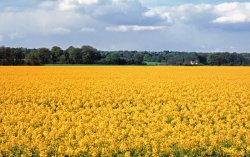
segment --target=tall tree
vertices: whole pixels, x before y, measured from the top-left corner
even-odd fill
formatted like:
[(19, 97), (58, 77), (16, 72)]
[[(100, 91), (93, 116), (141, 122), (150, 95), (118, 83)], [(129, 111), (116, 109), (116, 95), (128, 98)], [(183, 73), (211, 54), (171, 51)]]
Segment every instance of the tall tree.
[(134, 63), (137, 64), (142, 64), (143, 63), (144, 55), (142, 53), (138, 52), (136, 52), (133, 57)]
[(82, 54), (83, 63), (88, 64), (92, 64), (94, 63), (101, 58), (101, 56), (100, 52), (96, 49), (90, 46), (82, 46), (81, 50)]
[(60, 47), (56, 46), (53, 46), (51, 50), (52, 62), (52, 63), (56, 64), (54, 63), (59, 63), (59, 60), (62, 60), (62, 57), (60, 56), (63, 56), (63, 51)]
[(42, 64), (39, 54), (37, 50), (31, 50), (33, 51), (27, 54), (26, 55), (26, 63), (29, 65), (38, 65)]
[(24, 64), (24, 61), (25, 55), (22, 48), (14, 48), (13, 51), (14, 61), (14, 65), (19, 65)]
[(68, 54), (69, 59), (69, 63), (74, 64), (82, 64), (82, 54), (80, 49), (79, 48), (75, 48), (72, 46), (70, 46), (66, 51)]
[(105, 63), (108, 64), (119, 64), (120, 59), (120, 55), (117, 53), (111, 53), (107, 54), (107, 56), (105, 58)]
[(39, 48), (38, 51), (39, 59), (41, 64), (47, 64), (51, 63), (51, 54), (49, 49), (47, 48)]
[(2, 65), (14, 65), (14, 55), (13, 50), (9, 47), (1, 47), (0, 50), (0, 60), (1, 58), (0, 63)]

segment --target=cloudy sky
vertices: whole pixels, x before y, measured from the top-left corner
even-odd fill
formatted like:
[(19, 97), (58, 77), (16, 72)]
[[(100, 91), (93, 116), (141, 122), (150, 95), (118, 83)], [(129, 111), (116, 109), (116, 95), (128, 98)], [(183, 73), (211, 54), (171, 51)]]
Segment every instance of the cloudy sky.
[(245, 0), (232, 1), (216, 0), (124, 0), (0, 0), (0, 46), (23, 47), (33, 48), (42, 47), (52, 47), (54, 44), (64, 48), (71, 46), (91, 45), (102, 50), (141, 50), (158, 51), (167, 50), (190, 51), (236, 51), (245, 52), (250, 51), (250, 3)]

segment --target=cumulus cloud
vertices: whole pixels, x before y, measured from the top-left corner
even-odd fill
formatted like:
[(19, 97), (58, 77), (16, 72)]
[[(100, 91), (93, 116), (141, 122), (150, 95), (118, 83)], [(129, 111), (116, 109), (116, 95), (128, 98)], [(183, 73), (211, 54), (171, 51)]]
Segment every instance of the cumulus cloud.
[(121, 32), (134, 31), (152, 31), (159, 30), (163, 30), (167, 27), (165, 26), (147, 26), (131, 25), (122, 25), (118, 26), (112, 26), (106, 27), (106, 30), (109, 31)]
[(245, 23), (250, 22), (250, 3), (243, 3), (236, 2), (232, 3), (223, 3), (215, 6), (214, 8), (214, 12), (218, 17), (212, 21), (213, 23), (226, 24), (230, 24)]
[(245, 14), (239, 13), (233, 13), (235, 14), (225, 16), (221, 16), (212, 21), (214, 23), (225, 24), (229, 24), (240, 23), (249, 22), (250, 19)]
[(60, 1), (58, 6), (59, 10), (64, 11), (71, 11), (76, 9), (82, 6), (85, 6), (94, 5), (98, 3), (98, 0), (64, 0)]
[(185, 4), (177, 6), (171, 7), (155, 7), (144, 13), (144, 16), (149, 17), (160, 17), (168, 23), (180, 22), (184, 22), (195, 23), (196, 25), (205, 24), (209, 25), (210, 23), (221, 24), (232, 24), (245, 23), (250, 22), (250, 3), (249, 3), (230, 2), (232, 3), (223, 3), (215, 5), (211, 4)]
[(177, 6), (157, 7), (153, 8), (148, 11), (144, 13), (144, 16), (149, 17), (157, 17), (157, 16), (164, 20), (166, 22), (171, 24), (177, 22), (175, 21), (184, 22), (188, 22), (196, 20), (204, 20), (208, 17), (207, 14), (211, 13), (212, 5), (210, 4), (197, 4), (199, 5), (191, 4), (182, 4), (184, 5)]
[(143, 15), (144, 12), (148, 10), (148, 8), (144, 6), (137, 0), (92, 0), (88, 1), (84, 0), (64, 0), (62, 1), (58, 1), (57, 5), (54, 7), (56, 8), (60, 11), (65, 12), (65, 11), (72, 12), (79, 14), (83, 14), (101, 22), (117, 25), (136, 25), (148, 25), (153, 24), (156, 22), (160, 20), (156, 18), (148, 18), (144, 16)]
[(215, 6), (215, 10), (219, 12), (223, 12), (230, 11), (234, 10), (238, 8), (239, 3), (235, 2), (231, 2), (233, 3), (225, 3), (219, 4)]
[(4, 21), (0, 26), (0, 33), (6, 35), (14, 33), (12, 32), (24, 35), (48, 35), (54, 32), (64, 32), (64, 33), (69, 31), (65, 30), (64, 30), (59, 27), (73, 29), (75, 25), (85, 20), (85, 17), (74, 13), (66, 12), (60, 12), (52, 10), (47, 10), (37, 9), (39, 10), (25, 11), (27, 10), (22, 11), (18, 11), (4, 12), (0, 13), (0, 21)]

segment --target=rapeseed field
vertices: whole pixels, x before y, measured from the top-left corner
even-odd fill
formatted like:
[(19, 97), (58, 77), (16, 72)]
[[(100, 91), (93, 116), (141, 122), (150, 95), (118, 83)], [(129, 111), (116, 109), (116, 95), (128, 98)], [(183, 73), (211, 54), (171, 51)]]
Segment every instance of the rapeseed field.
[(107, 67), (103, 66), (61, 67), (39, 67), (0, 67), (0, 156), (125, 156), (250, 156), (250, 67), (168, 67), (154, 66), (150, 67), (130, 66), (121, 67), (117, 66)]

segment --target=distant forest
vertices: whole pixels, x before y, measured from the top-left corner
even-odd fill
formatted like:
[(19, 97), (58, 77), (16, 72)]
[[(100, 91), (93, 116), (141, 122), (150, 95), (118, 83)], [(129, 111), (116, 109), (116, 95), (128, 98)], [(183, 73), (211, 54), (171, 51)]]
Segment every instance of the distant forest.
[(52, 47), (51, 49), (45, 48), (32, 49), (24, 48), (14, 48), (1, 46), (0, 49), (0, 65), (34, 65), (57, 64), (81, 64), (120, 65), (151, 65), (152, 62), (155, 65), (217, 65), (240, 66), (250, 65), (250, 53), (234, 53), (224, 52), (216, 53), (212, 52), (208, 53), (196, 52), (188, 52), (166, 51), (157, 52), (141, 51), (101, 51), (94, 48), (90, 46), (83, 46), (80, 48), (71, 46), (65, 50), (64, 50), (57, 46)]

